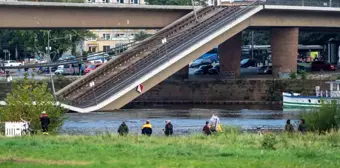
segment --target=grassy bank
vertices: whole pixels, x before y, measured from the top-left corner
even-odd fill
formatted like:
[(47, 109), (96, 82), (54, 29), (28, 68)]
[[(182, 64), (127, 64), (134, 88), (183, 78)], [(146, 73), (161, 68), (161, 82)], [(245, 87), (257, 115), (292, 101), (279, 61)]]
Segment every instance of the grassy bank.
[(273, 167), (277, 168), (284, 167), (304, 167), (308, 168), (325, 167), (332, 167), (336, 168), (340, 167), (340, 132), (323, 135), (310, 134), (302, 135), (295, 134), (291, 135), (282, 134), (273, 136), (261, 136), (254, 134), (226, 133), (215, 136), (208, 137), (201, 135), (196, 135), (185, 137), (149, 137), (137, 136), (119, 137), (115, 135), (91, 136), (39, 136), (20, 138), (0, 138), (0, 167), (30, 167), (35, 168), (48, 166), (53, 167), (117, 167), (121, 168), (128, 167), (140, 167), (151, 168), (155, 167), (166, 168), (182, 167), (186, 168), (195, 167), (216, 167), (220, 168), (229, 167), (235, 168), (240, 167), (248, 168), (253, 167)]

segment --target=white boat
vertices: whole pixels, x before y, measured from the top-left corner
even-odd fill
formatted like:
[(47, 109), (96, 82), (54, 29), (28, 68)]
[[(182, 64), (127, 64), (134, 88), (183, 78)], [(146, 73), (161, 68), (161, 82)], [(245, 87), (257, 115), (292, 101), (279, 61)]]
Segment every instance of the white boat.
[(333, 81), (325, 82), (329, 84), (329, 90), (320, 90), (320, 87), (318, 86), (315, 87), (315, 95), (313, 96), (307, 96), (296, 93), (283, 92), (282, 94), (283, 98), (283, 107), (284, 109), (291, 108), (295, 109), (298, 108), (313, 108), (320, 107), (323, 101), (325, 103), (329, 103), (336, 100), (337, 104), (340, 104), (340, 80), (335, 80), (337, 81)]

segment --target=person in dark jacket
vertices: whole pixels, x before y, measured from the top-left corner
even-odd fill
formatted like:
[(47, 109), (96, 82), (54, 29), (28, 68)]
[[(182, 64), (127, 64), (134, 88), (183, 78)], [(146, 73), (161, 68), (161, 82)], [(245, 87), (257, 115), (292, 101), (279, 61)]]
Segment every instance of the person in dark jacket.
[(165, 129), (163, 130), (166, 136), (171, 136), (173, 133), (173, 125), (172, 125), (170, 120), (165, 121), (166, 125), (165, 124)]
[(286, 121), (285, 130), (285, 132), (291, 133), (294, 132), (294, 128), (289, 119)]
[(207, 121), (205, 126), (204, 126), (202, 131), (208, 136), (209, 134), (210, 136), (212, 132), (209, 127), (209, 122)]
[(305, 123), (305, 120), (304, 119), (300, 119), (300, 123), (298, 127), (298, 131), (302, 133), (305, 133), (307, 131), (307, 127)]
[(151, 125), (149, 120), (145, 121), (147, 122), (142, 126), (142, 135), (144, 135), (151, 136), (152, 132), (152, 125)]
[(128, 127), (124, 121), (123, 121), (121, 125), (120, 125), (118, 129), (118, 133), (122, 136), (126, 136), (127, 135), (129, 131)]
[(47, 115), (45, 111), (43, 111), (41, 117), (40, 115), (40, 119), (42, 127), (43, 134), (48, 134), (48, 127), (50, 123), (50, 119), (48, 115)]

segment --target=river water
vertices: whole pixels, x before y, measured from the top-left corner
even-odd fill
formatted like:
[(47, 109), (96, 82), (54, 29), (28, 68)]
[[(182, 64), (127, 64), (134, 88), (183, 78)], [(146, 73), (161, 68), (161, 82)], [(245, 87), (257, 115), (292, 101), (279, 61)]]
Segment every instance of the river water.
[(141, 127), (146, 120), (149, 120), (153, 126), (153, 130), (154, 134), (163, 134), (162, 130), (164, 127), (165, 120), (171, 120), (174, 127), (174, 134), (183, 135), (198, 132), (202, 129), (206, 121), (208, 121), (213, 113), (217, 114), (220, 118), (221, 124), (240, 127), (246, 130), (256, 129), (256, 127), (261, 127), (264, 129), (273, 129), (275, 130), (283, 128), (287, 119), (298, 120), (299, 118), (299, 112), (293, 111), (291, 112), (287, 111), (283, 112), (280, 106), (273, 106), (267, 105), (263, 106), (251, 105), (246, 106), (238, 105), (226, 105), (206, 106), (170, 105), (144, 106), (141, 105), (119, 110), (114, 112), (98, 112), (86, 114), (70, 113), (66, 114), (67, 119), (59, 132), (62, 134), (81, 135), (92, 135), (108, 133), (116, 133), (118, 128), (122, 121), (126, 121), (131, 133), (140, 135)]

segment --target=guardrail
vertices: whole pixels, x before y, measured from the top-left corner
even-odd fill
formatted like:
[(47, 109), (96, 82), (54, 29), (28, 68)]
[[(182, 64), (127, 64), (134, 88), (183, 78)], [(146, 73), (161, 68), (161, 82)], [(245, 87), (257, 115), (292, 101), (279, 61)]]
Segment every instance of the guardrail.
[[(254, 3), (250, 4), (244, 8), (239, 10), (233, 14), (228, 17), (222, 19), (222, 20), (215, 24), (211, 25), (206, 29), (201, 30), (201, 32), (196, 32), (194, 33), (199, 35), (193, 37), (188, 40), (183, 41), (183, 42), (179, 47), (175, 47), (172, 51), (168, 51), (166, 54), (162, 53), (163, 55), (155, 61), (151, 63), (150, 64), (131, 76), (127, 78), (123, 81), (114, 86), (109, 90), (100, 95), (94, 97), (98, 100), (101, 101), (106, 99), (108, 95), (112, 95), (114, 93), (122, 89), (132, 83), (140, 77), (150, 72), (155, 67), (157, 67), (164, 63), (168, 59), (173, 57), (177, 54), (184, 50), (194, 43), (201, 39), (201, 38), (206, 37), (208, 34), (217, 30), (224, 25), (225, 25), (229, 22), (234, 20), (239, 16), (246, 12), (255, 5), (259, 5), (258, 4), (259, 1), (255, 1)], [(86, 107), (93, 105), (93, 102), (89, 102), (85, 101), (87, 103)], [(191, 36), (187, 37), (188, 38)]]

